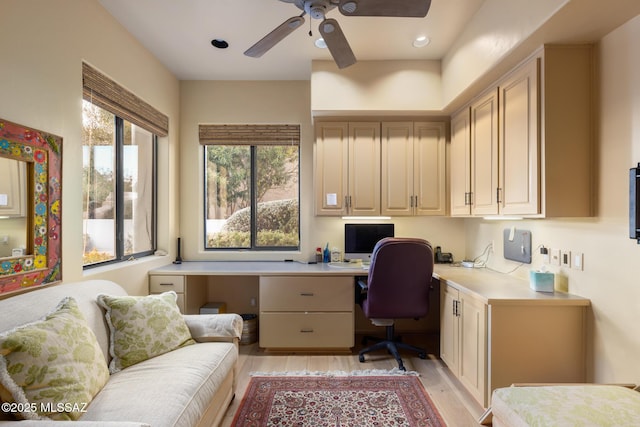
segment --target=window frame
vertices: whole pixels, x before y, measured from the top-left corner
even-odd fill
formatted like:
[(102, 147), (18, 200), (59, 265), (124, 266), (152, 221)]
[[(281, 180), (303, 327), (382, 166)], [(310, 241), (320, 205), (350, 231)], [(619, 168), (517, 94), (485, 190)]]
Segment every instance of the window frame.
[[(152, 230), (151, 235), (151, 249), (135, 253), (125, 255), (124, 223), (125, 219), (124, 162), (124, 126), (125, 119), (111, 112), (114, 116), (115, 138), (114, 148), (115, 156), (115, 192), (116, 204), (114, 217), (115, 225), (114, 247), (115, 253), (113, 259), (87, 264), (83, 264), (83, 270), (88, 270), (99, 267), (116, 264), (146, 256), (153, 255), (157, 249), (157, 216), (158, 212), (157, 205), (157, 185), (158, 177), (157, 175), (158, 135), (150, 131), (152, 136), (151, 159), (152, 184), (151, 205), (152, 212), (151, 215)], [(110, 112), (109, 110), (92, 103), (96, 107)], [(132, 125), (136, 124), (128, 122)]]
[[(206, 225), (209, 200), (207, 169), (208, 158), (207, 153), (208, 144), (202, 144), (203, 162), (203, 210), (202, 214), (203, 224), (203, 247), (206, 252), (220, 252), (224, 251), (231, 252), (284, 252), (299, 251), (301, 247), (301, 236), (300, 217), (301, 215), (300, 202), (300, 144), (296, 144), (298, 157), (297, 171), (298, 183), (297, 187), (298, 215), (298, 242), (297, 246), (257, 246), (257, 222), (258, 202), (256, 197), (257, 175), (257, 149), (262, 145), (258, 143), (247, 143), (242, 145), (250, 147), (250, 168), (251, 172), (250, 189), (251, 198), (250, 205), (250, 243), (249, 247), (208, 247), (207, 238), (207, 227)], [(229, 144), (219, 143), (214, 145), (227, 146), (232, 146), (238, 144)], [(288, 144), (271, 144), (274, 146), (285, 146)]]

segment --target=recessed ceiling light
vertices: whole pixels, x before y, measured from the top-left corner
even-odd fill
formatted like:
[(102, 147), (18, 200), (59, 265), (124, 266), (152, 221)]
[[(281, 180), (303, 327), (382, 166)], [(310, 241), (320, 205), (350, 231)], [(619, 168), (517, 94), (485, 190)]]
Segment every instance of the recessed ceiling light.
[(425, 46), (429, 44), (430, 43), (430, 39), (426, 36), (418, 36), (413, 42), (413, 47), (420, 48)]
[(212, 45), (217, 48), (221, 49), (225, 49), (229, 47), (229, 43), (222, 39), (213, 39), (211, 42)]
[(325, 40), (322, 38), (318, 38), (314, 43), (317, 48), (319, 48), (323, 49), (327, 48), (327, 46)]

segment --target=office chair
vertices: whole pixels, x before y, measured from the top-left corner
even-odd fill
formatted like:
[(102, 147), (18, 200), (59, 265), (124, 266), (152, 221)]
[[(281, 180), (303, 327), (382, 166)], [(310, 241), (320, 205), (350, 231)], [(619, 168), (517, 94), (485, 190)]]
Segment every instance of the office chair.
[[(375, 326), (386, 326), (386, 339), (359, 352), (359, 361), (364, 363), (366, 353), (386, 348), (396, 359), (400, 370), (406, 370), (397, 348), (415, 351), (421, 359), (426, 358), (426, 350), (400, 342), (394, 336), (394, 319), (405, 318), (419, 318), (427, 315), (429, 308), (429, 295), (433, 271), (434, 257), (431, 245), (426, 240), (414, 238), (384, 238), (377, 243), (372, 254), (367, 283), (359, 282), (360, 286), (366, 289), (366, 294), (361, 302), (361, 306), (366, 317), (370, 319)], [(365, 337), (365, 341), (371, 337)]]

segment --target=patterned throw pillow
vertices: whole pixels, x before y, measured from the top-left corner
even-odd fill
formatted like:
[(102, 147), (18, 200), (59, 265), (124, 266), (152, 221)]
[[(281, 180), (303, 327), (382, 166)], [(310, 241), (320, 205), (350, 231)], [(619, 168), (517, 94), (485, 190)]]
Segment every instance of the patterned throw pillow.
[(106, 309), (106, 319), (110, 329), (110, 353), (112, 357), (109, 367), (110, 373), (115, 373), (127, 367), (186, 345), (195, 343), (176, 303), (177, 295), (173, 290), (162, 294), (145, 296), (112, 296), (101, 294), (97, 297), (98, 304)]
[(0, 399), (5, 402), (4, 406), (18, 418), (29, 419), (77, 420), (85, 410), (95, 395), (99, 392), (109, 379), (108, 368), (96, 338), (72, 297), (67, 297), (61, 301), (57, 308), (43, 319), (0, 334)]

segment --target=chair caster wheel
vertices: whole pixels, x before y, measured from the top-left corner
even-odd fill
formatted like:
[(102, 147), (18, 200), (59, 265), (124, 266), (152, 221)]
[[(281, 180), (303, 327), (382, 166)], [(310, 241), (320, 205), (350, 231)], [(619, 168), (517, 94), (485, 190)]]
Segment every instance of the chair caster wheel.
[(365, 362), (365, 358), (364, 355), (359, 355), (359, 362), (363, 363)]
[(419, 352), (418, 357), (421, 359), (426, 359), (426, 353), (420, 353)]

